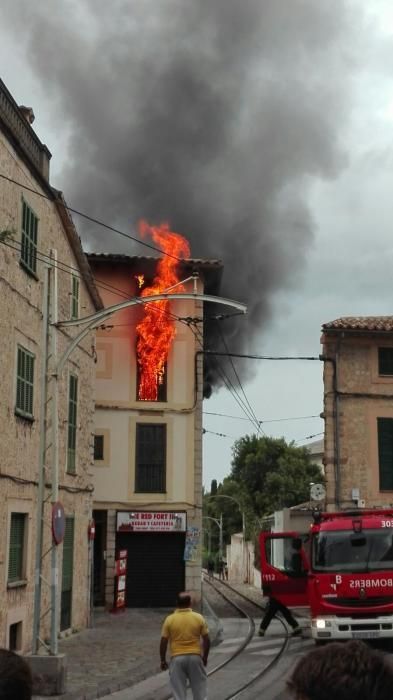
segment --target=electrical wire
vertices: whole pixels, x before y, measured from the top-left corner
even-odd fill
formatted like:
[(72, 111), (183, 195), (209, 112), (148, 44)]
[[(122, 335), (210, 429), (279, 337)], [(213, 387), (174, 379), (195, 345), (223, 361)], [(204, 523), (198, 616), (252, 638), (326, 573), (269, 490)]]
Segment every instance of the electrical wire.
[(324, 435), (324, 434), (323, 430), (322, 432), (307, 436), (303, 438), (301, 438), (295, 441), (297, 443), (301, 442), (305, 440), (309, 440), (319, 436)]
[[(277, 419), (270, 419), (258, 420), (261, 424), (277, 422), (291, 421), (311, 419), (316, 418), (320, 418), (320, 414), (313, 414), (313, 415), (293, 417), (288, 417)], [(203, 411), (203, 415), (207, 415), (228, 418), (232, 419), (252, 422), (250, 419), (242, 416), (236, 416), (215, 412)]]
[[(246, 395), (241, 381), (233, 361), (232, 357), (228, 357), (237, 380), (241, 391), (244, 397), (246, 403), (249, 409), (251, 415), (254, 421), (254, 424), (257, 430), (258, 435), (261, 429), (261, 425), (257, 418), (255, 413)], [(226, 352), (230, 352), (229, 351), (226, 340), (222, 330), (217, 320), (217, 327)]]
[[(152, 303), (143, 303), (143, 297), (131, 297), (122, 290), (102, 281), (96, 281), (93, 275), (94, 284), (97, 288), (114, 293), (121, 298), (128, 300), (134, 299), (144, 306), (154, 308), (155, 313), (166, 315), (173, 320), (180, 320), (181, 317), (167, 310), (159, 308)], [(68, 275), (74, 276), (83, 281), (84, 277), (80, 273), (79, 269), (73, 267), (62, 261), (58, 260), (56, 262), (47, 254), (37, 249), (36, 252), (36, 257), (38, 261), (53, 265), (51, 266)], [(0, 240), (0, 243), (18, 252), (21, 252), (21, 243), (14, 241), (16, 245), (12, 245), (9, 241), (4, 240)], [(101, 326), (104, 327), (105, 323)]]
[[(242, 400), (225, 371), (219, 364), (217, 360), (215, 360), (216, 368), (224, 384), (235, 400), (238, 404), (240, 408), (245, 414), (249, 420), (252, 420), (248, 411), (247, 407)], [(203, 339), (199, 330), (195, 325), (195, 328), (191, 328), (192, 331), (198, 343), (201, 348), (203, 353), (206, 353), (203, 349)]]
[(203, 434), (207, 433), (213, 435), (225, 438), (236, 440), (236, 438), (225, 434), (216, 432), (203, 428), (202, 431)]
[(319, 356), (272, 356), (252, 354), (245, 354), (229, 352), (205, 351), (205, 355), (210, 355), (230, 357), (246, 359), (265, 360), (277, 360), (281, 361), (290, 360), (313, 361), (320, 361), (323, 359)]
[[(132, 241), (138, 244), (146, 247), (165, 256), (176, 260), (183, 263), (184, 259), (162, 250), (158, 247), (140, 240), (98, 219), (67, 205), (63, 199), (61, 203), (66, 210), (83, 218), (95, 224)], [(54, 191), (54, 198), (44, 194), (7, 176), (0, 172), (0, 178), (1, 178), (34, 194), (42, 198), (52, 202), (56, 199)]]

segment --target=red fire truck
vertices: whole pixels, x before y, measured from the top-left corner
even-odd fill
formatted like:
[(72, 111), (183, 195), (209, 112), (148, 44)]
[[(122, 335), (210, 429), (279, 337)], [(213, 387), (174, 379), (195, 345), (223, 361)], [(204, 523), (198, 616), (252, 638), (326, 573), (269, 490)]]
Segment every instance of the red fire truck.
[[(321, 643), (330, 639), (375, 638), (393, 638), (393, 509), (375, 510), (360, 510), (327, 513), (315, 512), (309, 533), (305, 535), (294, 532), (261, 532), (260, 538), (262, 585), (265, 594), (271, 595), (289, 607), (303, 606), (310, 608), (312, 637)], [(299, 538), (304, 542), (300, 566), (298, 551)]]

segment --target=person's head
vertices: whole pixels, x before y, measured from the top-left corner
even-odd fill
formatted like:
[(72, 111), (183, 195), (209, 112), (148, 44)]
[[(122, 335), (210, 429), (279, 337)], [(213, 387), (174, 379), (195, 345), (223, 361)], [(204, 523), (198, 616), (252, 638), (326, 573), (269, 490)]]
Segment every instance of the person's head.
[(289, 688), (296, 700), (331, 700), (332, 696), (336, 700), (391, 700), (393, 689), (393, 670), (386, 664), (382, 654), (370, 648), (364, 643), (360, 641), (350, 641), (345, 643), (338, 642), (313, 650), (299, 661), (294, 670), (288, 683)]
[(33, 682), (30, 668), (26, 661), (19, 655), (7, 649), (0, 649), (0, 700), (31, 700), (32, 696), (32, 690)]
[(178, 594), (177, 599), (177, 607), (180, 608), (187, 608), (191, 607), (191, 595), (186, 592), (182, 592)]
[(302, 547), (302, 541), (300, 537), (298, 538), (293, 538), (292, 541), (292, 548), (296, 550), (296, 551), (300, 551)]

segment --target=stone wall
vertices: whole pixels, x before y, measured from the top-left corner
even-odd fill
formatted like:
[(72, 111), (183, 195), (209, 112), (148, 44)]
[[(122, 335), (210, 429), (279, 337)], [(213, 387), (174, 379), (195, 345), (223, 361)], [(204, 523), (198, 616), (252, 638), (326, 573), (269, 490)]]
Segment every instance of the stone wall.
[[(45, 426), (40, 424), (41, 388), (43, 329), (43, 304), (44, 256), (49, 256), (51, 249), (55, 249), (63, 269), (57, 271), (58, 298), (58, 319), (65, 320), (70, 318), (71, 283), (70, 266), (78, 272), (78, 265), (62, 226), (56, 207), (4, 136), (0, 132), (0, 160), (2, 173), (37, 193), (3, 180), (0, 184), (0, 231), (11, 230), (12, 238), (0, 244), (0, 333), (2, 338), (0, 372), (1, 391), (0, 406), (1, 434), (0, 475), (1, 526), (0, 540), (0, 646), (8, 646), (10, 625), (22, 622), (22, 630), (17, 649), (26, 653), (31, 649), (34, 582), (38, 478), (40, 434)], [(72, 603), (72, 629), (86, 626), (89, 612), (87, 577), (88, 571), (88, 549), (87, 530), (92, 508), (92, 484), (93, 380), (95, 368), (92, 356), (94, 334), (90, 334), (70, 358), (59, 380), (59, 497), (67, 515), (75, 518), (74, 570)], [(12, 587), (7, 586), (10, 515), (17, 510), (28, 514), (27, 553), (24, 582)], [(18, 343), (35, 355), (33, 421), (15, 416), (16, 356)], [(37, 276), (30, 275), (20, 264), (22, 196), (39, 218)], [(78, 394), (77, 464), (75, 476), (66, 473), (66, 447), (68, 423), (68, 393), (69, 371), (78, 376)], [(46, 417), (47, 437), (45, 455), (45, 479), (48, 485), (51, 480), (52, 443), (49, 394), (51, 390), (49, 381)], [(95, 309), (84, 282), (80, 280), (80, 315), (94, 313)], [(46, 505), (43, 552), (47, 552), (51, 545), (50, 505)], [(70, 332), (58, 331), (58, 353), (62, 352), (74, 333), (73, 328)], [(41, 615), (46, 611), (49, 603), (49, 588), (43, 584)], [(43, 576), (50, 582), (50, 554), (43, 560)], [(41, 637), (48, 638), (50, 616), (46, 614), (41, 629)], [(62, 578), (62, 544), (59, 548), (59, 591)], [(50, 487), (45, 494), (50, 502)]]
[[(393, 492), (381, 492), (379, 486), (379, 469), (377, 427), (377, 417), (393, 417), (393, 377), (383, 377), (378, 375), (378, 348), (384, 346), (393, 347), (393, 341), (385, 334), (370, 333), (362, 335), (336, 334), (328, 333), (323, 336), (323, 353), (326, 358), (324, 370), (325, 461), (325, 467), (327, 483), (327, 505), (330, 509), (355, 506), (357, 502), (353, 498), (356, 488), (359, 492), (360, 504), (368, 507), (385, 506), (393, 504)], [(333, 379), (336, 366), (336, 387)]]

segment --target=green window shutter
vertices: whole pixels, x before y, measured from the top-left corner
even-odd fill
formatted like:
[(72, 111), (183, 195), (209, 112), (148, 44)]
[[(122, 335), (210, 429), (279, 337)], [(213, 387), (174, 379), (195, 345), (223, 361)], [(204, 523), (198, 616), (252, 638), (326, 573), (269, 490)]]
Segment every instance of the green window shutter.
[(379, 374), (387, 376), (393, 375), (393, 348), (386, 347), (378, 348), (378, 362)]
[(19, 346), (17, 350), (17, 364), (16, 401), (15, 408), (16, 412), (25, 417), (33, 417), (33, 407), (34, 371), (34, 365), (35, 359), (34, 355), (23, 348)]
[(26, 268), (31, 272), (36, 273), (37, 261), (38, 222), (38, 218), (24, 200), (22, 202), (22, 221), (21, 244), (21, 261)]
[(71, 318), (76, 320), (79, 316), (79, 279), (76, 275), (72, 275), (72, 282), (71, 305)]
[(74, 518), (70, 517), (66, 518), (65, 534), (63, 542), (63, 554), (62, 577), (62, 592), (72, 590), (73, 576), (73, 567), (74, 545)]
[(77, 423), (77, 412), (78, 390), (78, 379), (75, 375), (70, 375), (69, 380), (69, 393), (68, 416), (68, 429), (67, 462), (67, 471), (74, 474), (76, 470), (76, 445)]
[(11, 513), (10, 541), (8, 573), (8, 581), (11, 582), (21, 580), (23, 577), (24, 546), (25, 534), (25, 528), (26, 516), (22, 513)]
[(378, 432), (378, 442), (379, 468), (380, 490), (393, 490), (393, 418), (377, 418)]

